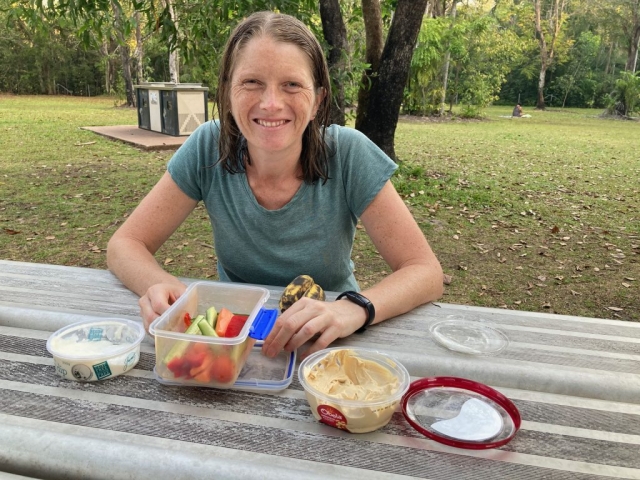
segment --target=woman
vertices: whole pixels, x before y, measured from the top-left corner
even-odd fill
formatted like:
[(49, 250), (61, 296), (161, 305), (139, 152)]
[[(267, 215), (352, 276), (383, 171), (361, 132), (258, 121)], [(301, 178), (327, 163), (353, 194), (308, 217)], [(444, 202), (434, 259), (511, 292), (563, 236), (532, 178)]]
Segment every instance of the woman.
[[(389, 179), (397, 166), (365, 136), (353, 129), (333, 125), (327, 129), (330, 104), (330, 79), (321, 46), (305, 25), (291, 16), (262, 12), (251, 15), (236, 27), (228, 42), (221, 63), (216, 101), (220, 119), (201, 126), (171, 158), (166, 173), (109, 241), (107, 256), (108, 267), (129, 288), (140, 296), (140, 311), (146, 327), (185, 291), (185, 285), (160, 267), (152, 256), (202, 200), (212, 220), (220, 280), (284, 286), (299, 274), (308, 274), (327, 291), (351, 291), (335, 303), (302, 298), (279, 317), (262, 350), (271, 357), (284, 349), (290, 351), (315, 338), (306, 355), (325, 347), (337, 338), (345, 337), (371, 323), (377, 323), (442, 296), (442, 268), (412, 216)], [(393, 273), (359, 295), (350, 257), (358, 217)]]

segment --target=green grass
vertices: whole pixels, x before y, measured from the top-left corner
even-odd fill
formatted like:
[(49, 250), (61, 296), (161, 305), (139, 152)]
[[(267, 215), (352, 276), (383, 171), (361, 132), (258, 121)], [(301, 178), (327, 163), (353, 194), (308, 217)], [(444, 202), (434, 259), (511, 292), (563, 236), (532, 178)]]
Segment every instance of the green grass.
[[(638, 148), (640, 123), (599, 118), (600, 111), (571, 109), (540, 112), (528, 110), (533, 118), (509, 119), (510, 107), (487, 108), (485, 120), (472, 121), (401, 118), (396, 135), (396, 151), (402, 163), (393, 181), (412, 211), (452, 281), (446, 289), (444, 302), (629, 320), (640, 320), (640, 166)], [(111, 234), (164, 172), (171, 152), (144, 152), (79, 129), (91, 125), (137, 124), (135, 109), (115, 108), (113, 98), (30, 97), (0, 96), (0, 258), (13, 260), (106, 268), (104, 249)], [(157, 258), (173, 274), (197, 278), (216, 278), (215, 260), (207, 214), (200, 206), (159, 252)], [(360, 229), (353, 251), (357, 277), (363, 286), (378, 281), (389, 269)]]

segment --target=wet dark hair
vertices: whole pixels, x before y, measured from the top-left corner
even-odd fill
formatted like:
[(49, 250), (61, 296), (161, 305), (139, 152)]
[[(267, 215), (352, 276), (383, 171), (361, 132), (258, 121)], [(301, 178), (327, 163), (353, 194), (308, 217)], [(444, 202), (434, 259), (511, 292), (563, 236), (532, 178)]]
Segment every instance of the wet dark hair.
[(215, 97), (216, 106), (218, 111), (220, 128), (219, 143), (219, 161), (228, 173), (237, 173), (245, 171), (245, 163), (251, 164), (246, 142), (231, 113), (230, 97), (231, 77), (239, 54), (251, 39), (267, 36), (278, 42), (289, 43), (298, 47), (309, 57), (312, 68), (312, 74), (316, 95), (324, 89), (324, 96), (314, 117), (309, 123), (303, 133), (301, 154), (302, 178), (306, 183), (313, 183), (321, 179), (324, 183), (329, 179), (327, 149), (325, 142), (325, 130), (329, 121), (331, 100), (331, 88), (328, 68), (321, 45), (309, 29), (300, 21), (292, 16), (270, 12), (259, 12), (251, 15), (236, 26), (225, 46), (220, 65), (218, 86)]

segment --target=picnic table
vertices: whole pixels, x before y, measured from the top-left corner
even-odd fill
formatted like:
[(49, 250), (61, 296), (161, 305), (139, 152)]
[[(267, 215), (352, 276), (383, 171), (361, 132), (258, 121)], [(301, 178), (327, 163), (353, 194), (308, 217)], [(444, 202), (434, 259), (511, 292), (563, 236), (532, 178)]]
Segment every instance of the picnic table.
[[(385, 352), (404, 364), (413, 379), (449, 375), (475, 380), (496, 388), (515, 403), (522, 417), (522, 427), (510, 443), (493, 450), (466, 450), (445, 446), (420, 435), (397, 410), (388, 426), (368, 434), (350, 434), (315, 421), (296, 376), (290, 386), (281, 392), (265, 393), (161, 385), (153, 376), (154, 348), (148, 340), (143, 342), (140, 362), (128, 373), (102, 382), (82, 383), (59, 378), (45, 344), (51, 332), (88, 316), (131, 318), (139, 321), (137, 298), (108, 271), (0, 260), (0, 472), (34, 478), (99, 479), (289, 478), (304, 479), (322, 478), (537, 479), (640, 479), (640, 323), (435, 303), (417, 309), (339, 341), (335, 345), (367, 347)], [(496, 356), (472, 356), (447, 350), (433, 341), (428, 328), (432, 322), (452, 316), (493, 323), (509, 336), (510, 346)], [(271, 295), (266, 307), (276, 307), (281, 288), (269, 287)]]

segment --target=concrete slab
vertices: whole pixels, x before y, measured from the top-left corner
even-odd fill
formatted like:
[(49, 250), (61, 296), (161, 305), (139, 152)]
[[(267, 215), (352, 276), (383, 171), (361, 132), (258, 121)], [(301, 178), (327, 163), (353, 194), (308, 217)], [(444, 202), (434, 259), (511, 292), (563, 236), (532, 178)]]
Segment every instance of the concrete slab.
[(88, 130), (114, 140), (118, 140), (144, 150), (176, 150), (184, 143), (188, 136), (172, 136), (140, 128), (136, 125), (122, 125), (118, 126), (100, 126), (80, 127), (83, 129)]

